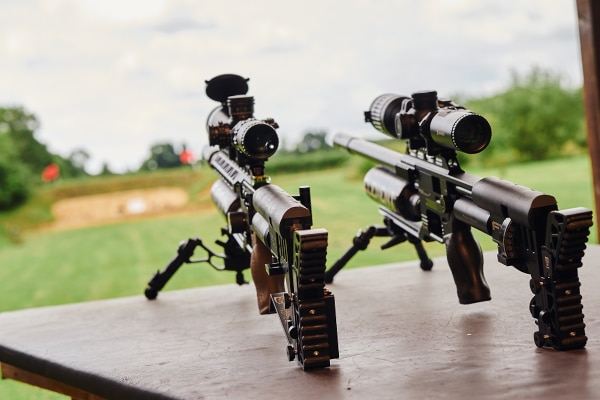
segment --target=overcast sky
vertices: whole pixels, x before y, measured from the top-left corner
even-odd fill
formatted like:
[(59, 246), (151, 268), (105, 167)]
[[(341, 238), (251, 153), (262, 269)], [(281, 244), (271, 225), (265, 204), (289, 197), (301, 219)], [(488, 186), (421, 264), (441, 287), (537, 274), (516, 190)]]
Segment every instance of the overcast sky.
[(161, 142), (184, 143), (199, 157), (201, 147), (207, 143), (205, 124), (208, 113), (218, 104), (206, 97), (204, 81), (222, 73), (234, 73), (250, 78), (249, 93), (255, 97), (255, 117), (273, 117), (279, 123), (281, 140), (291, 144), (309, 129), (362, 135), (374, 129), (363, 122), (363, 113), (377, 95), (388, 92), (408, 95), (416, 90), (435, 89), (444, 97), (457, 93), (480, 95), (493, 93), (508, 85), (511, 70), (524, 73), (535, 65), (564, 74), (574, 86), (582, 83), (580, 53), (575, 0), (391, 0), (302, 1), (164, 0), (0, 0), (0, 106), (23, 106), (38, 117), (42, 125), (35, 136), (52, 151), (66, 156), (80, 147), (91, 153), (90, 171), (97, 172), (105, 161), (117, 173), (137, 168), (148, 155), (151, 145)]

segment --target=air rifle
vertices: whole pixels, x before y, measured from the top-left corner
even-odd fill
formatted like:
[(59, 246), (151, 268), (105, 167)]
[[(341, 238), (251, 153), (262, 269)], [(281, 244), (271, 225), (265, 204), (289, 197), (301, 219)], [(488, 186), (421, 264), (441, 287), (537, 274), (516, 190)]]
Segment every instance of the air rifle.
[[(276, 130), (279, 125), (272, 119), (259, 120), (254, 117), (254, 97), (246, 95), (248, 79), (228, 74), (218, 76), (206, 82), (206, 95), (222, 104), (210, 113), (207, 120), (209, 143), (202, 151), (202, 159), (219, 174), (219, 178), (211, 188), (212, 201), (227, 220), (227, 226), (220, 231), (228, 239), (216, 242), (223, 250), (222, 254), (213, 252), (198, 238), (191, 238), (181, 243), (176, 255), (163, 271), (158, 271), (149, 282), (144, 295), (152, 300), (183, 263), (206, 262), (215, 269), (236, 271), (236, 282), (240, 285), (246, 283), (242, 272), (249, 267), (256, 288), (258, 305), (260, 314), (278, 313), (287, 339), (287, 354), (290, 361), (296, 359), (305, 370), (330, 366), (330, 359), (339, 358), (334, 295), (324, 287), (328, 233), (325, 229), (312, 229), (310, 187), (299, 187), (299, 195), (293, 196), (271, 182), (264, 170), (266, 161), (276, 152), (279, 142)], [(193, 253), (198, 246), (208, 254), (204, 259), (192, 260)], [(213, 260), (222, 260), (222, 266)]]
[(381, 226), (371, 226), (358, 232), (351, 247), (326, 273), (326, 282), (330, 282), (357, 251), (366, 249), (372, 236), (391, 237), (382, 249), (407, 241), (415, 245), (422, 270), (431, 270), (433, 263), (426, 254), (422, 241), (445, 243), (448, 262), (456, 285), (459, 303), (466, 304), (490, 300), (490, 291), (484, 275), (482, 250), (471, 232), (472, 227), (490, 236), (498, 247), (498, 261), (530, 275), (530, 288), (534, 295), (529, 307), (538, 329), (534, 334), (534, 342), (539, 347), (548, 346), (558, 350), (583, 348), (587, 341), (578, 273), (592, 222), (592, 211), (582, 208), (559, 210), (554, 197), (495, 177), (480, 178), (462, 171), (457, 158), (457, 151), (473, 154), (483, 151), (491, 141), (491, 127), (484, 118), (449, 101), (438, 99), (436, 91), (415, 92), (411, 97), (387, 94), (377, 97), (365, 114), (365, 121), (384, 134), (408, 141), (405, 155), (371, 142), (341, 134), (336, 135), (333, 140), (335, 145), (382, 164), (371, 169), (364, 177), (364, 187), (367, 194), (380, 204), (379, 211), (385, 223)]

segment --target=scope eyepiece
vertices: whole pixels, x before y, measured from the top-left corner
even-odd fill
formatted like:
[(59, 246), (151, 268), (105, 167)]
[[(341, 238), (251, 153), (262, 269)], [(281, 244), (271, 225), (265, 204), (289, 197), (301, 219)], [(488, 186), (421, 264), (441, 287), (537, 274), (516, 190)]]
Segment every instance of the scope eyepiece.
[(253, 159), (265, 160), (272, 156), (277, 150), (279, 145), (279, 141), (277, 133), (274, 127), (264, 121), (251, 118), (238, 122), (231, 130), (232, 140), (233, 144), (238, 151)]

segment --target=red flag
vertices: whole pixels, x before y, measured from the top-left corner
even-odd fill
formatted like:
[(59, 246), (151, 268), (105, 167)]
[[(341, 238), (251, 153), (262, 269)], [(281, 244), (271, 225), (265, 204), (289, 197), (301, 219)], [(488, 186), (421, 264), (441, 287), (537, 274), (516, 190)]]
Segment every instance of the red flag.
[(43, 182), (51, 182), (55, 180), (60, 176), (60, 172), (59, 167), (56, 163), (51, 163), (42, 171), (41, 178)]
[(194, 155), (188, 150), (183, 150), (180, 154), (179, 156), (180, 160), (183, 164), (192, 164), (194, 161)]

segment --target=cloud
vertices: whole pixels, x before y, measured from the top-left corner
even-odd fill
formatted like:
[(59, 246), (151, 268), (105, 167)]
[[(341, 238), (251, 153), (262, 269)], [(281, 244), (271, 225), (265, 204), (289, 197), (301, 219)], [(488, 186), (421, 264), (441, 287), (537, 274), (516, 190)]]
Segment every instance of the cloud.
[(535, 65), (567, 74), (575, 84), (582, 84), (575, 5), (561, 0), (533, 0), (516, 3), (497, 0), (431, 0), (424, 2), (402, 0), (373, 2), (354, 0), (338, 3), (317, 1), (287, 2), (268, 0), (254, 2), (177, 0), (121, 1), (27, 0), (3, 2), (0, 14), (0, 104), (21, 104), (38, 116), (42, 124), (37, 136), (54, 151), (64, 154), (83, 147), (92, 155), (92, 167), (96, 172), (105, 161), (118, 172), (136, 168), (148, 154), (151, 145), (158, 142), (185, 143), (197, 154), (207, 141), (204, 125), (207, 115), (218, 104), (204, 96), (205, 81), (221, 73), (236, 73), (250, 78), (250, 94), (255, 96), (257, 118), (272, 117), (278, 121), (284, 142), (292, 142), (309, 128), (358, 134), (370, 132), (361, 115), (375, 97), (384, 92), (408, 93), (424, 89), (437, 89), (440, 94), (468, 93), (474, 95), (494, 92), (507, 84), (511, 68), (523, 72)]
[(154, 26), (154, 30), (155, 29), (163, 33), (170, 34), (174, 34), (186, 31), (201, 30), (213, 29), (217, 27), (212, 23), (205, 23), (194, 19), (188, 18), (178, 18), (176, 19), (172, 19), (166, 20)]
[(141, 21), (151, 19), (157, 17), (163, 13), (168, 3), (168, 0), (104, 0), (100, 1), (94, 0), (79, 0), (76, 3), (84, 14), (92, 19), (120, 22), (125, 23)]

